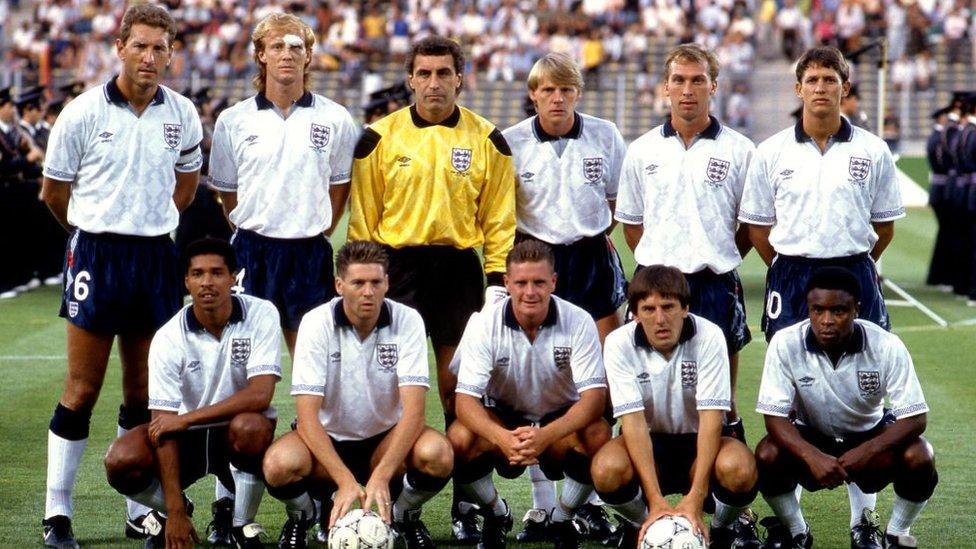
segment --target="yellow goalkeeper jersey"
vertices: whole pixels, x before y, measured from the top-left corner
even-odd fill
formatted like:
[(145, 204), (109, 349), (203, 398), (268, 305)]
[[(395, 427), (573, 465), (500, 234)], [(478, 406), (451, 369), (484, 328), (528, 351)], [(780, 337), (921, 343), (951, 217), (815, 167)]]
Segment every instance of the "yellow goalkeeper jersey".
[(351, 211), (348, 239), (370, 240), (396, 248), (420, 245), (446, 245), (461, 249), (483, 247), (486, 273), (504, 273), (507, 254), (513, 245), (515, 230), (515, 179), (511, 152), (502, 135), (494, 125), (467, 109), (456, 106), (454, 113), (441, 123), (432, 124), (420, 118), (414, 107), (410, 106), (390, 114), (367, 128), (356, 146), (350, 193)]

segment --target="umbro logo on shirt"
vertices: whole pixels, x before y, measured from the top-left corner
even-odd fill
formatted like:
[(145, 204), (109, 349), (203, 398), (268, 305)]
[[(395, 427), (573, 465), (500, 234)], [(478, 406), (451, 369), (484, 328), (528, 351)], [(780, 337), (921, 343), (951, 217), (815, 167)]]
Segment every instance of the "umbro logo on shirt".
[(258, 138), (258, 136), (256, 135), (249, 135), (248, 137), (244, 139), (244, 142), (248, 145), (254, 144)]
[(529, 182), (533, 179), (535, 174), (527, 171), (519, 175), (520, 179), (524, 182)]
[(644, 172), (648, 175), (652, 175), (656, 173), (658, 166), (659, 165), (654, 164), (650, 164), (644, 168)]
[(396, 159), (398, 166), (399, 167), (404, 168), (409, 167), (411, 162), (411, 158), (406, 156), (401, 156)]
[(815, 380), (812, 377), (808, 376), (804, 376), (798, 380), (800, 383), (802, 387), (808, 387), (812, 385)]
[(341, 353), (337, 351), (330, 354), (330, 359), (334, 362), (339, 362), (341, 359)]
[(496, 360), (496, 365), (500, 367), (504, 367), (508, 365), (510, 361), (510, 357), (501, 357)]
[(793, 170), (788, 169), (781, 171), (780, 174), (779, 174), (781, 178), (786, 179), (791, 178), (794, 172)]
[(104, 131), (97, 135), (97, 137), (102, 140), (100, 141), (103, 142), (110, 142), (111, 140), (110, 138), (114, 135), (112, 132)]
[(637, 378), (639, 383), (644, 384), (649, 383), (650, 381), (650, 374), (646, 372), (643, 372), (639, 374), (638, 373)]

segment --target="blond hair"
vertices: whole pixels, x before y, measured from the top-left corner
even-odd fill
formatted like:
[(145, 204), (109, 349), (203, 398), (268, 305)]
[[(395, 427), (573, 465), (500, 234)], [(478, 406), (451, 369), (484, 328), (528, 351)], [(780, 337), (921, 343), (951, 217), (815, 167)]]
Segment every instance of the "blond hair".
[(695, 63), (700, 64), (706, 67), (710, 79), (712, 83), (717, 81), (719, 74), (719, 63), (717, 58), (713, 52), (698, 44), (692, 43), (685, 43), (677, 46), (671, 49), (664, 63), (664, 78), (665, 82), (669, 80), (672, 62), (691, 63)]
[(568, 54), (560, 52), (550, 52), (535, 62), (528, 76), (527, 83), (529, 91), (535, 91), (543, 79), (548, 78), (556, 85), (572, 85), (582, 92), (584, 85), (584, 81), (580, 69), (573, 59)]

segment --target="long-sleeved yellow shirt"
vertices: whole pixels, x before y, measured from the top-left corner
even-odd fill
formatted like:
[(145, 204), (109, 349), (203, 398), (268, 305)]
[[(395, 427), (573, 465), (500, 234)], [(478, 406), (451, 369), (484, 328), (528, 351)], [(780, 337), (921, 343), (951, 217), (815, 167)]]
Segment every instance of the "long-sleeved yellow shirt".
[(351, 215), (348, 233), (350, 239), (370, 240), (396, 248), (420, 245), (446, 245), (461, 249), (483, 247), (485, 273), (504, 273), (507, 254), (513, 245), (515, 230), (515, 179), (511, 152), (501, 133), (490, 122), (462, 107), (457, 107), (452, 115), (439, 124), (431, 124), (420, 118), (413, 106), (392, 113), (366, 129), (356, 148), (350, 193)]

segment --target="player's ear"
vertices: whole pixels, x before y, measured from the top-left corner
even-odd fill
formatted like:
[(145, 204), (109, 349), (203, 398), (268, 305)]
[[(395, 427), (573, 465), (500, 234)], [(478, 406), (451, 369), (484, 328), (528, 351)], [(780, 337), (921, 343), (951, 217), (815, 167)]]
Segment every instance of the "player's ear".
[(802, 83), (798, 82), (795, 85), (795, 95), (800, 98), (802, 99), (801, 88), (801, 84)]
[(849, 95), (851, 88), (852, 84), (849, 80), (845, 82), (844, 82), (842, 86), (843, 91), (842, 96), (842, 97), (846, 97)]
[(342, 296), (343, 290), (343, 284), (342, 280), (340, 276), (336, 275), (335, 278), (335, 287), (336, 291), (339, 296)]
[(124, 43), (120, 40), (122, 39), (117, 39), (115, 40), (116, 52), (117, 54), (120, 59), (122, 58), (122, 54), (124, 47)]

